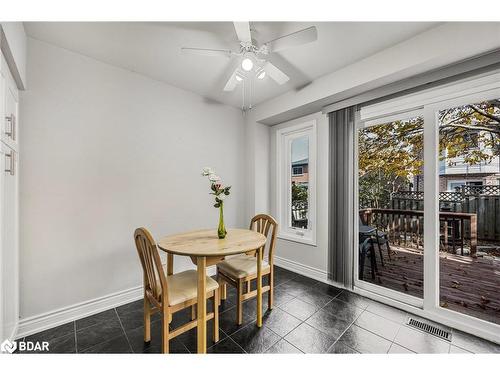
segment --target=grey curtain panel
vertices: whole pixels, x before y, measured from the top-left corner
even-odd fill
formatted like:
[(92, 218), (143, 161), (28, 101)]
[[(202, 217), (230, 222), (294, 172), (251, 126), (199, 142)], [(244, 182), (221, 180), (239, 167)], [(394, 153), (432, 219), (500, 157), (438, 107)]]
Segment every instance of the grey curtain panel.
[(329, 235), (328, 278), (342, 284), (346, 287), (353, 287), (353, 249), (354, 235), (353, 231), (354, 211), (354, 147), (355, 125), (355, 107), (349, 107), (329, 113), (330, 137), (329, 141), (330, 149), (329, 157), (330, 165), (329, 190), (330, 203), (329, 212)]

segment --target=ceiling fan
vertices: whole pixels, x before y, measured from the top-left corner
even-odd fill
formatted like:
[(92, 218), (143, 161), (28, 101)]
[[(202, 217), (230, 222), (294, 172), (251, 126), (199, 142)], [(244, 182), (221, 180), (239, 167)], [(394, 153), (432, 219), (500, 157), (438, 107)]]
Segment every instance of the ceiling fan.
[(232, 73), (224, 87), (224, 91), (233, 91), (236, 87), (238, 83), (243, 81), (252, 74), (259, 79), (263, 79), (267, 75), (281, 85), (290, 80), (289, 76), (269, 61), (267, 58), (270, 54), (290, 48), (312, 42), (317, 40), (317, 28), (313, 26), (282, 36), (259, 45), (252, 37), (252, 32), (249, 22), (234, 22), (234, 28), (240, 44), (240, 50), (238, 51), (216, 49), (196, 48), (185, 47), (181, 48), (183, 53), (187, 53), (210, 56), (223, 56), (230, 57), (235, 56), (239, 58), (240, 62), (238, 66)]

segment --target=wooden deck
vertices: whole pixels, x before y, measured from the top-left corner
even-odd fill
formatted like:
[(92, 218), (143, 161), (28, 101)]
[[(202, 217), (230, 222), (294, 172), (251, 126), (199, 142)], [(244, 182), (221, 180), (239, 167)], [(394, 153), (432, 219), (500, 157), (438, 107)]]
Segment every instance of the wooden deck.
[[(440, 252), (440, 302), (442, 307), (459, 312), (485, 320), (500, 324), (500, 260), (496, 258), (475, 258)], [(378, 273), (374, 281), (371, 277), (370, 261), (366, 260), (364, 272), (364, 280), (398, 291), (422, 298), (423, 294), (423, 260), (422, 251), (400, 247), (392, 246), (391, 259), (390, 261), (385, 246), (383, 246), (383, 252), (385, 267), (381, 263), (378, 248), (376, 252), (377, 257)]]

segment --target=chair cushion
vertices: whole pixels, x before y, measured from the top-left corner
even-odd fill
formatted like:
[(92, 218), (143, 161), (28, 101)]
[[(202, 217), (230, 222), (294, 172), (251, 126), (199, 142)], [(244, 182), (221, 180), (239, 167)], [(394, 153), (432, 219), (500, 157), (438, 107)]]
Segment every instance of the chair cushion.
[[(197, 270), (189, 270), (168, 276), (167, 277), (167, 288), (168, 292), (169, 306), (176, 305), (197, 297)], [(218, 288), (220, 286), (213, 278), (206, 276), (206, 293), (210, 292)]]
[[(228, 276), (237, 279), (257, 274), (257, 261), (256, 257), (247, 255), (238, 255), (219, 263), (217, 266), (219, 270)], [(267, 261), (262, 261), (262, 271), (264, 272), (269, 271), (270, 267)]]

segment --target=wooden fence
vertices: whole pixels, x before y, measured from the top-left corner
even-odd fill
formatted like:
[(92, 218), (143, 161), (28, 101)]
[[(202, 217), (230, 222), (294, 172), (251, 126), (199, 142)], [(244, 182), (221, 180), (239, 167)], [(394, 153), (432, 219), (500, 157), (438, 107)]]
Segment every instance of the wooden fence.
[[(492, 241), (500, 241), (500, 185), (485, 185), (483, 186), (462, 186), (457, 188), (455, 192), (439, 192), (439, 204), (441, 212), (453, 212), (472, 213), (477, 215), (477, 235), (479, 240)], [(419, 211), (423, 210), (423, 192), (407, 191), (399, 191), (391, 195), (391, 208), (401, 210), (415, 210)], [(464, 229), (466, 238), (470, 238), (471, 234), (470, 222), (467, 222)]]

